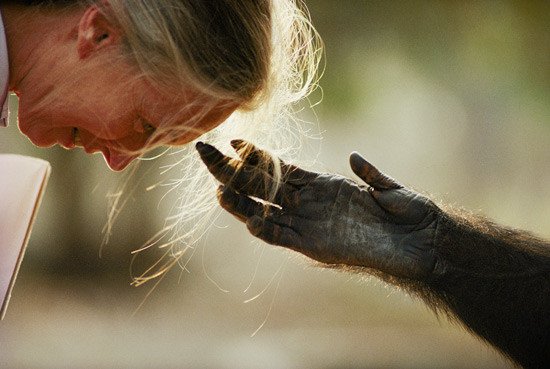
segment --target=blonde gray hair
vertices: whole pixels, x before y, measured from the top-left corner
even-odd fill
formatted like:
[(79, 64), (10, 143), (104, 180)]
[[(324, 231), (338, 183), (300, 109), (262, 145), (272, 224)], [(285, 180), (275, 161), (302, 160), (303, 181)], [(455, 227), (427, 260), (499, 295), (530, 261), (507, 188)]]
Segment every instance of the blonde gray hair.
[[(125, 54), (151, 82), (172, 92), (191, 88), (203, 97), (190, 102), (181, 108), (194, 113), (184, 124), (163, 124), (155, 134), (170, 138), (188, 131), (198, 130), (197, 134), (205, 134), (198, 127), (203, 117), (212, 109), (227, 106), (239, 106), (237, 115), (241, 121), (243, 113), (256, 112), (257, 120), (250, 123), (246, 131), (252, 131), (263, 121), (269, 120), (279, 126), (283, 125), (281, 119), (292, 105), (307, 95), (313, 87), (320, 56), (320, 42), (300, 0), (218, 0), (208, 1), (186, 0), (161, 0), (153, 2), (146, 0), (111, 0), (107, 2), (99, 0), (98, 4), (104, 4), (104, 12), (123, 30)], [(172, 131), (166, 134), (165, 129)]]
[[(192, 118), (180, 125), (169, 124), (161, 125), (154, 134), (169, 137), (195, 130), (201, 138), (226, 149), (231, 138), (247, 139), (279, 156), (291, 155), (300, 144), (303, 128), (295, 113), (299, 102), (310, 93), (316, 85), (322, 52), (322, 43), (310, 21), (309, 13), (301, 0), (102, 0), (62, 1), (49, 0), (51, 5), (94, 4), (122, 31), (124, 57), (137, 67), (139, 73), (160, 88), (175, 91), (191, 88), (205, 98), (198, 102), (191, 101), (181, 108), (194, 112)], [(157, 266), (134, 280), (137, 285), (161, 275), (173, 265), (182, 262), (185, 250), (192, 248), (202, 233), (200, 223), (208, 227), (215, 204), (215, 185), (191, 146), (177, 149), (179, 159), (170, 168), (177, 178), (172, 182), (180, 203), (174, 206), (174, 213), (168, 218), (166, 227), (154, 237), (146, 247), (155, 245), (168, 250)], [(222, 125), (211, 132), (200, 131), (199, 124), (203, 116), (220, 103), (239, 107)], [(108, 237), (122, 201), (120, 196), (114, 196), (106, 231)], [(163, 131), (163, 126), (172, 131), (168, 136)]]

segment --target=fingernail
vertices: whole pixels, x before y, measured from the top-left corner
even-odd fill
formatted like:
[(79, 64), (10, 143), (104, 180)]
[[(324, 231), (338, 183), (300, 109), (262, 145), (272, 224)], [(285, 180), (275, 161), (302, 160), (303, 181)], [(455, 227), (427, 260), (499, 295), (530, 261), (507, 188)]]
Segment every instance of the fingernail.
[(365, 160), (358, 152), (354, 151), (350, 154), (350, 161), (355, 161), (361, 163), (365, 162)]
[(362, 171), (367, 168), (364, 167), (370, 164), (358, 153), (354, 151), (350, 154), (349, 161), (350, 165), (356, 174), (357, 174), (358, 171)]
[(200, 154), (207, 154), (213, 151), (213, 146), (210, 145), (202, 142), (197, 142), (195, 146), (197, 150), (198, 150)]
[(245, 145), (247, 143), (244, 140), (240, 139), (234, 139), (233, 141), (232, 139), (230, 143), (233, 148), (237, 150), (238, 149)]

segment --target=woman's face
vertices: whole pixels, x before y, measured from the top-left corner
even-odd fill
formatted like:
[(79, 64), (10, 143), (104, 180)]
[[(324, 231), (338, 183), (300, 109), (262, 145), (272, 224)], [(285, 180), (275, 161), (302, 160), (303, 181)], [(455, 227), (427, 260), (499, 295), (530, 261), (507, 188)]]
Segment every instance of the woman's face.
[(19, 128), (36, 146), (49, 147), (57, 144), (68, 149), (80, 146), (88, 153), (101, 152), (110, 168), (117, 171), (123, 169), (138, 156), (137, 151), (154, 147), (149, 139), (156, 128), (162, 125), (162, 130), (178, 127), (180, 133), (160, 142), (181, 145), (212, 129), (225, 120), (234, 108), (214, 108), (186, 131), (181, 129), (191, 125), (192, 111), (201, 107), (198, 102), (198, 94), (188, 91), (171, 92), (157, 89), (143, 77), (120, 54), (116, 32), (102, 23), (98, 12), (92, 7), (86, 11), (80, 23), (78, 39), (66, 38), (68, 42), (56, 42), (47, 53), (42, 53), (40, 63), (36, 63), (16, 91), (19, 97)]
[[(162, 123), (163, 129), (178, 125), (184, 126), (189, 119), (189, 112), (181, 108), (189, 105), (195, 97), (190, 93), (171, 94), (160, 92), (145, 80), (136, 78), (130, 68), (97, 68), (94, 73), (82, 75), (69, 84), (63, 84), (47, 89), (42, 93), (28, 92), (20, 95), (19, 116), (19, 128), (36, 146), (49, 147), (57, 144), (68, 149), (80, 146), (88, 153), (101, 152), (110, 168), (117, 171), (123, 169), (138, 155), (134, 152), (154, 146), (147, 143), (151, 135)], [(203, 132), (209, 131), (219, 124), (230, 112), (220, 112), (204, 119), (192, 130), (182, 131), (181, 135), (170, 140), (171, 144), (184, 144), (199, 136), (197, 129)]]

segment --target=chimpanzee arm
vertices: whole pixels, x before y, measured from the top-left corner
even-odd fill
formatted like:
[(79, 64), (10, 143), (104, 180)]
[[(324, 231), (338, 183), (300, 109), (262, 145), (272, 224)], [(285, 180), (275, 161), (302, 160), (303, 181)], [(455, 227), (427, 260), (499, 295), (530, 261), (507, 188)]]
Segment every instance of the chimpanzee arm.
[(550, 361), (550, 244), (526, 233), (501, 227), (480, 218), (441, 209), (426, 197), (404, 187), (378, 170), (356, 153), (351, 155), (350, 162), (352, 169), (368, 186), (361, 185), (343, 176), (311, 172), (280, 162), (281, 184), (273, 188), (275, 167), (269, 154), (244, 141), (233, 141), (233, 145), (241, 159), (228, 158), (210, 145), (199, 143), (197, 149), (211, 173), (223, 184), (218, 191), (219, 202), (224, 208), (246, 224), (251, 233), (269, 243), (289, 248), (331, 267), (360, 270), (377, 276), (421, 297), (434, 310), (447, 313), (521, 365), (530, 368), (547, 368)]
[(438, 224), (434, 243), (437, 259), (433, 274), (418, 285), (420, 294), (435, 307), (441, 307), (455, 316), (472, 331), (485, 339), (515, 361), (527, 368), (550, 368), (550, 244), (526, 232), (501, 227), (484, 219), (465, 214), (456, 214), (446, 212), (441, 214)]

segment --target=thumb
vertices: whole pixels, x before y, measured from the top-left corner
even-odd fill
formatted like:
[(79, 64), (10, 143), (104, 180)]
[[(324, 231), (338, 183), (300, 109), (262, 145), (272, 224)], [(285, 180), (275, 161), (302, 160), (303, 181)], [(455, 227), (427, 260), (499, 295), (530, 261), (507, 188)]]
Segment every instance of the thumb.
[(371, 191), (371, 194), (379, 205), (390, 214), (396, 217), (395, 222), (402, 224), (417, 224), (424, 220), (430, 211), (431, 212), (434, 208), (433, 203), (426, 197), (413, 191), (404, 188), (388, 191), (379, 191), (377, 190)]
[(377, 190), (382, 190), (397, 189), (404, 188), (397, 181), (381, 172), (356, 152), (352, 152), (349, 159), (352, 170), (358, 176), (366, 183)]

